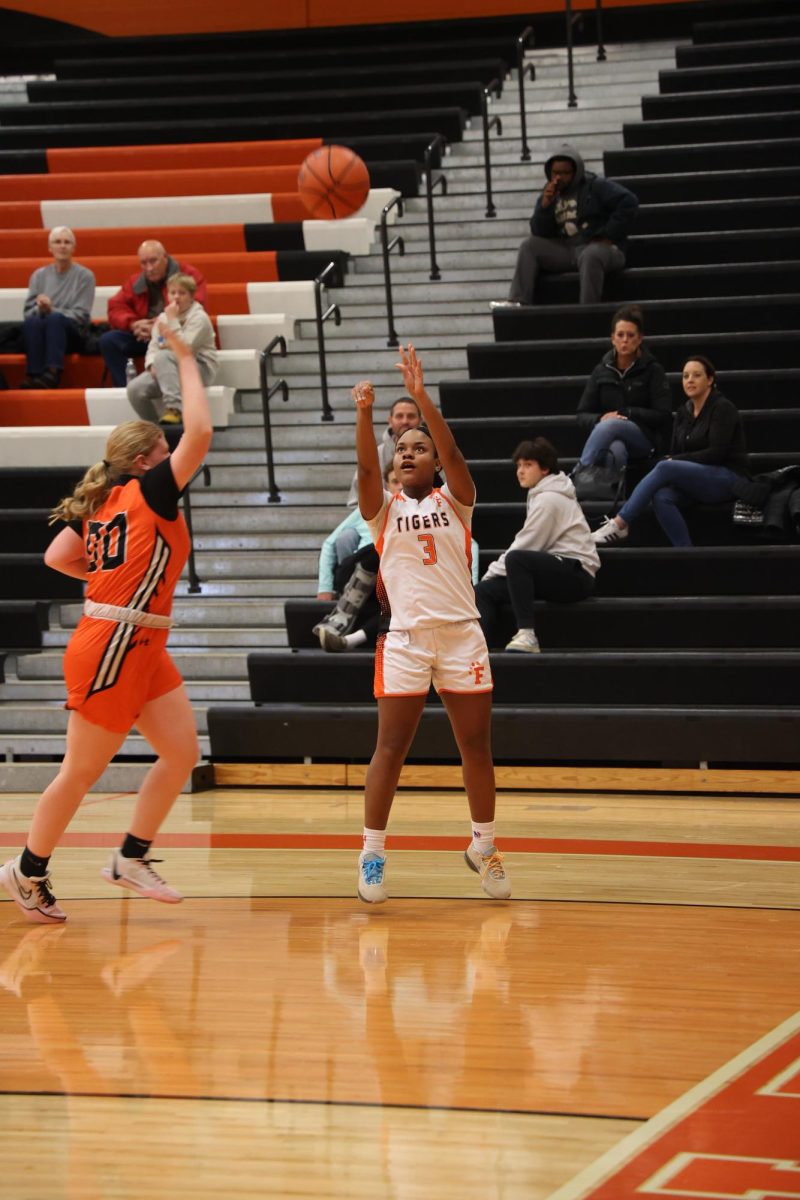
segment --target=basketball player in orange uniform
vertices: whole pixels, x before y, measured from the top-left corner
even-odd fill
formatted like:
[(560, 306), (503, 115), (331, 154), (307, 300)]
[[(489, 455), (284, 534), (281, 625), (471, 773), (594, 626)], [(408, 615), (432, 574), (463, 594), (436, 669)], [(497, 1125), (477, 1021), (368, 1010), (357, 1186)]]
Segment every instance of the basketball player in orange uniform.
[[(366, 380), (352, 389), (357, 411), (356, 437), (360, 510), (372, 533), (380, 559), (377, 593), (389, 629), (378, 638), (375, 661), (375, 688), (379, 717), (377, 744), (366, 777), (364, 843), (358, 866), (358, 896), (369, 904), (385, 902), (385, 847), (386, 827), (400, 772), (419, 722), (431, 682), (441, 696), (459, 748), (472, 821), (472, 840), (465, 853), (466, 865), (479, 874), (484, 892), (496, 899), (510, 898), (510, 882), (494, 842), (495, 784), (490, 735), (492, 679), (487, 648), (478, 617), (471, 580), (471, 521), (476, 487), (447, 424), (425, 390), (422, 365), (410, 344), (399, 362), (407, 393), (418, 403), (424, 424), (399, 436), (393, 465), (403, 490), (394, 496), (384, 492), (372, 421), (373, 386)], [(434, 488), (435, 475), (442, 468), (448, 483)]]
[(183, 397), (184, 432), (172, 455), (158, 425), (136, 420), (116, 427), (108, 439), (105, 459), (88, 470), (72, 496), (60, 502), (51, 519), (71, 522), (56, 535), (44, 556), (48, 566), (87, 582), (84, 613), (65, 653), (64, 667), (69, 715), (65, 756), (59, 773), (37, 802), (24, 851), (0, 868), (0, 881), (29, 920), (40, 923), (62, 923), (67, 917), (52, 894), (49, 878), (49, 858), (84, 796), (117, 753), (134, 724), (159, 756), (142, 783), (127, 836), (102, 873), (107, 882), (167, 903), (178, 903), (183, 897), (158, 876), (146, 854), (199, 755), (194, 716), (180, 676), (166, 649), (173, 593), (189, 552), (189, 536), (177, 501), (204, 458), (211, 443), (212, 427), (207, 397), (190, 347), (166, 329), (165, 338), (178, 359)]

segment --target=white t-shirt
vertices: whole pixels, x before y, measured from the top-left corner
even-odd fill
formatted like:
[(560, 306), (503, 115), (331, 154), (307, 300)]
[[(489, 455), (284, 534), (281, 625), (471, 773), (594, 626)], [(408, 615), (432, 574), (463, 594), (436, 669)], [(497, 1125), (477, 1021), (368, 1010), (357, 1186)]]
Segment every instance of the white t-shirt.
[(457, 502), (445, 484), (418, 502), (402, 492), (393, 496), (385, 491), (383, 505), (374, 518), (367, 522), (380, 558), (380, 567), (376, 589), (383, 616), (390, 616), (389, 629), (396, 630), (430, 628), (453, 622), (479, 619), (471, 579), (472, 544), (470, 531), (473, 508)]

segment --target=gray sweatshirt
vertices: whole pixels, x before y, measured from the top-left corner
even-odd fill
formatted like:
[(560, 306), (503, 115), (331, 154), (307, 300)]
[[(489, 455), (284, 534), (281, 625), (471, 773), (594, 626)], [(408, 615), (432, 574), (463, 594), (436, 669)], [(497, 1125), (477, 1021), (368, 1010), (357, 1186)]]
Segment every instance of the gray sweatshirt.
[[(214, 329), (210, 319), (202, 305), (194, 300), (185, 313), (179, 315), (176, 319), (169, 322), (169, 328), (180, 333), (192, 350), (197, 360), (206, 363), (209, 368), (216, 368), (218, 361)], [(161, 349), (159, 324), (157, 320), (153, 327), (145, 359), (145, 369), (152, 365), (155, 355)]]
[[(528, 491), (526, 519), (508, 550), (542, 551), (560, 558), (577, 560), (593, 578), (600, 565), (600, 559), (586, 520), (576, 498), (574, 486), (566, 475), (559, 473), (545, 475), (539, 483)], [(488, 568), (484, 578), (506, 575), (505, 558), (507, 551)]]
[(24, 306), (25, 318), (37, 312), (36, 297), (42, 293), (50, 298), (54, 309), (82, 326), (89, 325), (95, 292), (95, 278), (92, 271), (73, 261), (68, 270), (62, 273), (58, 272), (54, 264), (42, 267), (33, 272), (29, 282), (29, 293)]

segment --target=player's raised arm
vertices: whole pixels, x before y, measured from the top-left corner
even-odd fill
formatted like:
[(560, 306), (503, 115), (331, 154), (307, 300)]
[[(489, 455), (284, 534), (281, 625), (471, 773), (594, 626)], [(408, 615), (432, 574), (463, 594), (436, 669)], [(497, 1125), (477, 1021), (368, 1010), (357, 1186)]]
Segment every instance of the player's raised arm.
[(211, 443), (213, 428), (207, 394), (192, 350), (182, 337), (165, 325), (163, 329), (163, 335), (170, 349), (177, 359), (180, 379), (184, 430), (179, 442), (171, 457), (171, 467), (178, 488), (182, 490), (188, 483), (204, 460)]
[(360, 381), (351, 391), (357, 409), (356, 432), (356, 446), (358, 466), (358, 480), (359, 508), (364, 519), (368, 521), (377, 515), (383, 502), (383, 482), (373, 425), (372, 410), (374, 403), (374, 391), (372, 383), (368, 381)]
[(475, 503), (475, 486), (466, 462), (445, 420), (425, 389), (422, 364), (417, 356), (413, 345), (409, 344), (406, 350), (400, 348), (401, 361), (396, 365), (403, 375), (406, 391), (418, 404), (423, 420), (429, 429), (436, 448), (437, 455), (442, 465), (450, 492), (459, 503), (470, 506)]

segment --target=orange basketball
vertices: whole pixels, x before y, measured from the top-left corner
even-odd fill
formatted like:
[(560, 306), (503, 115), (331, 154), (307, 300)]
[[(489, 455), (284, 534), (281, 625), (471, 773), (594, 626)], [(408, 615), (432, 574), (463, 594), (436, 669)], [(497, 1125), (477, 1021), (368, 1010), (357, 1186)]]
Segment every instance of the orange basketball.
[(310, 215), (318, 219), (336, 219), (349, 216), (361, 208), (367, 197), (370, 187), (369, 173), (363, 160), (349, 148), (337, 145), (328, 145), (311, 152), (301, 165), (298, 175), (298, 191)]

